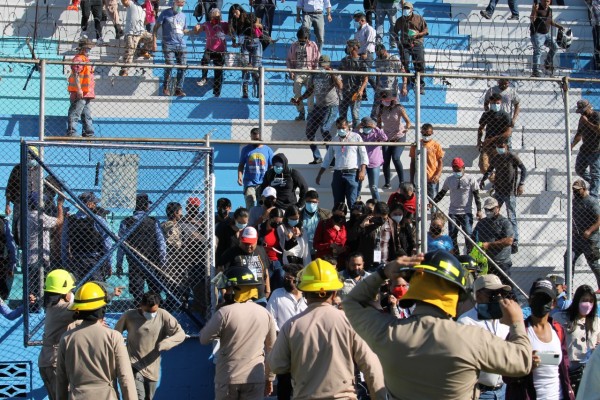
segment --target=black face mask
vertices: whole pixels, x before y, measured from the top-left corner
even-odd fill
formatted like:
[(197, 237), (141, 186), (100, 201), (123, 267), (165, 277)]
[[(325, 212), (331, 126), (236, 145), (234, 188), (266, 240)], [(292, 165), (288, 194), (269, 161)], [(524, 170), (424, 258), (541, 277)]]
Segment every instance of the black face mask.
[(430, 230), (431, 234), (436, 235), (436, 236), (441, 234), (442, 232), (442, 228), (438, 227), (431, 227)]
[(286, 279), (286, 281), (285, 279), (282, 286), (288, 293), (293, 291), (294, 289), (293, 282)]
[(279, 222), (274, 221), (270, 221), (269, 224), (272, 228), (276, 228), (282, 224)]
[(499, 302), (493, 302), (489, 303), (477, 304), (476, 308), (478, 317), (481, 320), (486, 320), (499, 319), (502, 317), (502, 313)]
[(372, 223), (378, 226), (380, 226), (384, 224), (385, 220), (383, 217), (375, 217), (371, 219), (371, 221)]
[(228, 215), (228, 211), (225, 209), (219, 209), (218, 212), (219, 215), (223, 217), (224, 217)]
[(538, 318), (542, 318), (548, 314), (549, 314), (552, 309), (552, 301), (548, 302), (545, 298), (534, 298), (531, 302), (530, 306), (532, 314), (533, 315)]
[(334, 215), (330, 218), (332, 218), (333, 222), (337, 224), (341, 224), (345, 222), (346, 220), (345, 216), (339, 215)]
[(583, 198), (583, 192), (581, 191), (575, 191), (574, 193), (573, 191), (574, 198), (579, 198), (577, 199)]
[(355, 278), (359, 276), (364, 276), (364, 270), (362, 269), (356, 269), (352, 270), (349, 270), (347, 271), (350, 278), (354, 279)]
[(270, 208), (274, 206), (275, 202), (275, 200), (271, 199), (266, 199), (263, 201), (263, 205), (267, 208)]

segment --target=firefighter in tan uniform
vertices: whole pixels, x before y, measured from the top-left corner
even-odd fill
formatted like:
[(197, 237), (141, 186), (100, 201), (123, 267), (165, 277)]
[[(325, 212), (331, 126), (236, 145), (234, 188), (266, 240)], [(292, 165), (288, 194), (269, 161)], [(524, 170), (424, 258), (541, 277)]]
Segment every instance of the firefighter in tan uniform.
[(232, 267), (225, 274), (227, 280), (225, 298), (228, 304), (220, 308), (207, 323), (200, 333), (200, 343), (209, 344), (215, 339), (220, 339), (220, 348), (217, 354), (215, 378), (215, 400), (231, 400), (235, 399), (252, 400), (261, 400), (272, 392), (272, 382), (275, 376), (265, 370), (265, 353), (269, 353), (275, 341), (276, 335), (276, 324), (271, 314), (263, 307), (254, 302), (259, 296), (258, 287), (260, 283), (248, 267)]
[(131, 365), (126, 347), (121, 333), (103, 326), (103, 322), (108, 298), (107, 294), (101, 286), (93, 282), (87, 282), (76, 291), (74, 303), (68, 308), (75, 312), (74, 318), (82, 322), (78, 325), (65, 333), (61, 338), (58, 350), (56, 378), (57, 382), (56, 395), (57, 400), (118, 400), (119, 398), (113, 384), (117, 379), (124, 400), (137, 400), (137, 394)]
[[(439, 250), (428, 254), (399, 258), (360, 281), (344, 300), (343, 307), (352, 325), (371, 347), (382, 363), (389, 399), (416, 400), (461, 400), (478, 398), (477, 380), (480, 371), (515, 377), (527, 375), (532, 365), (532, 349), (525, 330), (522, 311), (515, 301), (504, 299), (500, 300), (500, 306), (503, 312), (501, 322), (509, 326), (509, 335), (507, 341), (477, 326), (458, 325), (452, 318), (456, 316), (457, 305), (466, 295), (465, 285), (467, 272), (455, 256), (447, 252)], [(400, 276), (410, 280), (410, 288), (398, 303), (403, 309), (416, 304), (412, 316), (403, 320), (364, 306), (377, 292), (385, 279), (393, 280)]]
[(380, 362), (364, 341), (356, 334), (343, 312), (332, 305), (333, 298), (343, 286), (333, 265), (321, 259), (316, 259), (300, 271), (298, 289), (302, 291), (307, 299), (308, 306), (306, 310), (288, 320), (281, 328), (274, 347), (267, 359), (268, 366), (273, 373), (280, 374), (291, 373), (293, 390), (295, 400), (312, 399), (330, 399), (334, 398), (357, 399), (355, 388), (355, 362), (366, 377), (371, 399), (385, 399), (386, 395)]

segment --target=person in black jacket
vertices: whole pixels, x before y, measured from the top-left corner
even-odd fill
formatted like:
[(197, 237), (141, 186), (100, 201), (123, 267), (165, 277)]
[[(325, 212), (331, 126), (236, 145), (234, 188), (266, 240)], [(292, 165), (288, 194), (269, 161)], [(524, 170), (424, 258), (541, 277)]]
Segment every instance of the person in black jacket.
[[(273, 187), (277, 192), (277, 196), (275, 206), (284, 210), (291, 205), (295, 205), (301, 209), (305, 206), (305, 194), (308, 189), (308, 185), (299, 171), (294, 170), (288, 166), (288, 159), (282, 152), (274, 155), (272, 161), (273, 167), (267, 171), (263, 179), (259, 192), (260, 193), (268, 186)], [(298, 187), (299, 191), (299, 200), (296, 196), (295, 192)]]

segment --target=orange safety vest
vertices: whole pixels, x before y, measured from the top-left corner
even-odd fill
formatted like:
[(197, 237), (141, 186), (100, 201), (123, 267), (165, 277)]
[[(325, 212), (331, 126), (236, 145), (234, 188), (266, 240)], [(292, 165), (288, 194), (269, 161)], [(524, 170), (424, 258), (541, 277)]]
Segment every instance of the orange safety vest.
[[(84, 65), (82, 70), (79, 74), (79, 79), (81, 90), (85, 94), (89, 91), (90, 85), (93, 78), (93, 67), (89, 65)], [(68, 82), (68, 92), (78, 92), (77, 84), (75, 78), (75, 73), (72, 71), (69, 77)], [(73, 59), (73, 63), (89, 63), (90, 59), (85, 55), (77, 54)]]

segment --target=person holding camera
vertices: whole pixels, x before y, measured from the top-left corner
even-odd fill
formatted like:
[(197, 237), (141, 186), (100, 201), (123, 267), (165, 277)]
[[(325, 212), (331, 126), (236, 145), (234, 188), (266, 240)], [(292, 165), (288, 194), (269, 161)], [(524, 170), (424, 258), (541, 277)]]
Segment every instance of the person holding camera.
[[(500, 300), (507, 297), (511, 290), (510, 286), (504, 285), (496, 275), (489, 274), (478, 277), (473, 286), (473, 291), (476, 303), (475, 307), (460, 316), (457, 321), (460, 324), (478, 326), (490, 332), (501, 339), (505, 338), (509, 335), (510, 327), (500, 322), (502, 315), (502, 311), (500, 307)], [(481, 371), (478, 379), (477, 388), (480, 392), (479, 399), (493, 400), (498, 399), (504, 399), (506, 388), (501, 375)]]
[(533, 351), (533, 363), (530, 372), (525, 376), (514, 379), (507, 379), (506, 397), (510, 399), (555, 399), (574, 400), (575, 396), (570, 384), (569, 371), (569, 360), (565, 332), (562, 326), (556, 321), (549, 317), (549, 313), (555, 305), (556, 295), (552, 282), (545, 278), (539, 278), (532, 284), (529, 294), (529, 305), (531, 309), (531, 314), (524, 322)]

